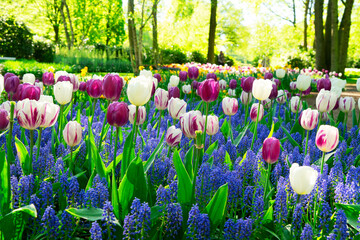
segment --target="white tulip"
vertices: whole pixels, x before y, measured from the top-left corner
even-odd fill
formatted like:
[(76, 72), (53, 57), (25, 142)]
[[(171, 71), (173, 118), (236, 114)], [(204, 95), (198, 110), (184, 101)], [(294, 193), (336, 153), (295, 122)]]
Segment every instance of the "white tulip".
[(35, 82), (35, 84), (34, 85), (40, 88), (41, 92), (42, 95), (43, 91), (43, 82)]
[(44, 102), (53, 103), (53, 97), (48, 95), (40, 95), (39, 103), (40, 102)]
[(357, 91), (360, 91), (360, 78), (358, 78), (357, 81), (356, 85)]
[(268, 98), (269, 97), (273, 87), (272, 88), (272, 84), (273, 84), (271, 80), (258, 79), (253, 82), (252, 93), (253, 97), (259, 100), (264, 100)]
[(60, 107), (57, 105), (52, 103), (46, 102), (40, 102), (39, 100), (40, 106), (41, 104), (40, 111), (42, 121), (41, 122), (40, 127), (45, 128), (53, 126), (56, 122), (57, 121), (60, 110)]
[(0, 95), (3, 91), (4, 89), (4, 78), (0, 73)]
[(331, 89), (330, 91), (335, 93), (337, 96), (337, 98), (339, 98), (342, 92), (342, 89), (345, 88), (346, 82), (346, 80), (343, 80), (335, 77), (331, 77), (333, 78), (330, 78), (331, 84)]
[(228, 92), (229, 96), (234, 96), (232, 97), (236, 96), (236, 90), (234, 89), (230, 89), (229, 87)]
[(299, 112), (298, 113), (302, 110), (302, 102), (301, 102), (299, 97), (297, 96), (295, 96), (291, 98), (290, 103), (290, 108), (293, 113)]
[(175, 87), (178, 86), (179, 82), (179, 77), (174, 75), (173, 75), (170, 77), (169, 84), (171, 87)]
[(296, 86), (298, 90), (303, 91), (307, 90), (310, 86), (311, 82), (311, 77), (307, 75), (301, 75), (303, 74), (299, 75), (296, 82)]
[(226, 81), (222, 79), (222, 80), (219, 81), (220, 88), (221, 90), (225, 90), (227, 86), (227, 82)]
[(287, 99), (286, 93), (282, 90), (278, 90), (278, 94), (276, 100), (279, 104), (282, 104), (286, 102), (286, 97)]
[(147, 78), (143, 76), (137, 76), (139, 77), (132, 78), (128, 84), (127, 91), (127, 95), (129, 100), (133, 105), (137, 106), (141, 106), (146, 104), (149, 100), (151, 96), (153, 85), (153, 79), (151, 78)]
[(35, 81), (35, 75), (30, 73), (25, 74), (23, 76), (23, 80), (22, 78), (23, 83), (28, 83), (34, 85)]
[[(57, 71), (57, 73), (56, 71), (54, 75), (55, 81), (56, 83), (58, 79), (60, 76), (68, 76), (68, 73), (65, 71)], [(98, 78), (93, 78), (96, 79)]]
[(296, 193), (302, 195), (306, 194), (310, 194), (311, 192), (314, 188), (318, 176), (318, 172), (314, 169), (312, 167), (306, 166), (302, 166), (300, 167), (298, 163), (293, 163), (290, 169), (290, 176), (289, 174), (290, 182), (291, 186)]
[(339, 101), (339, 108), (342, 112), (347, 113), (352, 111), (355, 107), (355, 101), (353, 97), (341, 97)]
[(182, 86), (182, 90), (185, 94), (189, 94), (191, 91), (191, 85), (184, 85)]
[(169, 100), (168, 105), (168, 111), (170, 115), (173, 119), (179, 119), (186, 111), (187, 104), (184, 100), (177, 98), (173, 98), (173, 97)]
[(283, 69), (277, 69), (276, 72), (276, 77), (281, 79), (285, 77), (286, 71)]
[(149, 70), (143, 69), (145, 70), (141, 70), (139, 76), (141, 76), (151, 79), (153, 78), (153, 75), (151, 71)]
[(56, 100), (60, 105), (64, 105), (70, 102), (71, 102), (72, 96), (73, 85), (69, 82), (66, 81), (62, 82), (57, 82), (54, 86), (54, 95)]

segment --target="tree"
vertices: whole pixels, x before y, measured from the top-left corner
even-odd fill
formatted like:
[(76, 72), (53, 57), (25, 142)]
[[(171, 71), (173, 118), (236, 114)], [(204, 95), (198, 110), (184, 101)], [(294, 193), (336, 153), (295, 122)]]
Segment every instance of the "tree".
[(308, 51), (308, 35), (307, 37), (308, 31), (307, 33), (308, 25), (308, 15), (310, 20), (311, 18), (312, 12), (311, 14), (312, 1), (310, 0), (304, 0), (304, 19), (304, 34), (303, 38), (304, 42), (303, 44), (304, 50)]
[[(62, 0), (61, 2), (60, 9), (59, 9), (62, 19), (67, 42), (67, 46), (69, 50), (73, 47), (74, 43), (74, 32), (73, 30), (71, 18), (69, 8), (67, 3), (66, 0)], [(70, 31), (71, 35), (71, 39), (68, 31), (67, 22), (66, 18), (65, 17), (64, 8), (65, 6), (68, 22), (69, 20)]]
[(217, 4), (217, 0), (211, 0), (211, 12), (210, 16), (209, 35), (208, 46), (207, 61), (210, 63), (214, 63), (215, 61), (215, 51), (214, 53), (215, 46), (215, 42), (216, 26), (216, 22)]
[(153, 47), (153, 62), (156, 68), (159, 62), (159, 55), (158, 36), (158, 31), (157, 16), (157, 12), (158, 2), (160, 1), (154, 0), (153, 1), (153, 19), (152, 23)]

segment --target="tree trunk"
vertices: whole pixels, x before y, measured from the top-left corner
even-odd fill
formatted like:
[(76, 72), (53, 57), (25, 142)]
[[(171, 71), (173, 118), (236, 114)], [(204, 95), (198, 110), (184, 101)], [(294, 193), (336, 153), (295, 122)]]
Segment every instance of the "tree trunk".
[(330, 0), (328, 4), (327, 11), (327, 15), (325, 25), (325, 37), (324, 41), (325, 55), (324, 53), (325, 60), (325, 64), (324, 68), (327, 70), (330, 70), (331, 66), (331, 45), (332, 37), (331, 39), (332, 33), (331, 21), (332, 17), (332, 0)]
[(155, 0), (153, 6), (153, 19), (152, 23), (153, 27), (152, 26), (153, 42), (153, 63), (157, 69), (158, 65), (158, 50), (159, 52), (158, 44), (158, 40), (157, 23), (157, 1)]
[(109, 60), (110, 58), (110, 53), (109, 44), (111, 35), (110, 24), (110, 17), (111, 9), (111, 5), (110, 3), (112, 2), (109, 2), (108, 7), (108, 12), (106, 26), (106, 50), (105, 48), (106, 52), (106, 59)]
[(307, 19), (308, 15), (309, 7), (310, 0), (306, 0), (305, 3), (304, 21), (304, 42), (303, 47), (304, 45), (304, 50), (306, 51), (308, 50), (307, 35), (307, 30), (308, 26)]
[(55, 45), (59, 44), (59, 25), (53, 25), (54, 35), (55, 33), (54, 39)]
[(295, 28), (296, 26), (296, 5), (295, 0), (291, 1), (293, 2), (292, 7), (293, 5), (293, 24)]
[(347, 61), (347, 57), (349, 42), (350, 33), (351, 21), (351, 15), (354, 3), (354, 0), (347, 0), (345, 4), (345, 8), (340, 25), (339, 30), (339, 56), (338, 71), (344, 75), (346, 65)]
[(316, 60), (316, 68), (320, 70), (324, 68), (325, 66), (325, 55), (324, 43), (323, 22), (323, 14), (324, 0), (315, 0), (315, 46), (316, 52), (315, 56)]
[(67, 46), (70, 51), (71, 47), (71, 42), (67, 27), (67, 24), (63, 9), (64, 8), (65, 0), (62, 0), (62, 2), (60, 8), (60, 12), (62, 19), (64, 27), (64, 29), (66, 37), (67, 42)]
[(139, 74), (139, 66), (137, 58), (138, 54), (138, 49), (136, 31), (134, 19), (134, 0), (128, 0), (128, 31), (130, 47), (130, 57), (133, 70), (134, 74), (137, 75)]
[(339, 54), (338, 53), (339, 48), (338, 41), (339, 43), (338, 30), (338, 0), (329, 0), (329, 5), (331, 1), (331, 48), (330, 54), (331, 52), (331, 61), (330, 70), (333, 71), (337, 72), (338, 70), (338, 58)]
[(71, 48), (74, 44), (74, 33), (73, 29), (72, 24), (70, 13), (68, 6), (66, 2), (66, 0), (63, 0), (67, 13), (67, 15), (69, 22), (70, 29), (71, 35)]
[(214, 53), (215, 43), (216, 26), (216, 22), (217, 4), (217, 0), (211, 0), (211, 11), (210, 20), (209, 35), (208, 46), (207, 61), (210, 63), (214, 63), (215, 57), (215, 51)]

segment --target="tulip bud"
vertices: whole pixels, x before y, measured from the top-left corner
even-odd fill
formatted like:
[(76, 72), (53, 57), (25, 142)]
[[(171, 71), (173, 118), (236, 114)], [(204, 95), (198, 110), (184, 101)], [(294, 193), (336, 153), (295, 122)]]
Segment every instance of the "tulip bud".
[(86, 91), (87, 87), (87, 86), (86, 82), (81, 82), (79, 86), (79, 91), (84, 92)]
[(159, 83), (160, 81), (161, 83), (161, 79), (162, 79), (160, 74), (158, 73), (156, 73), (156, 75), (155, 73), (153, 77), (157, 79)]
[(289, 176), (290, 180), (290, 184), (293, 190), (298, 194), (302, 195), (306, 194), (310, 194), (311, 192), (314, 188), (318, 176), (318, 172), (314, 169), (312, 167), (306, 166), (302, 166), (300, 167), (298, 163), (293, 163), (290, 169), (290, 174)]
[(169, 96), (167, 97), (171, 99), (172, 98), (180, 98), (180, 91), (178, 87), (170, 87), (168, 93)]
[(76, 146), (81, 142), (82, 138), (82, 130), (83, 132), (81, 125), (76, 121), (69, 121), (66, 125), (63, 131), (63, 136), (65, 141), (68, 146), (72, 147)]
[(42, 80), (44, 84), (44, 85), (49, 86), (55, 85), (53, 84), (55, 83), (54, 74), (51, 72), (45, 72), (45, 74), (44, 72), (42, 76)]
[(286, 71), (283, 69), (277, 69), (276, 72), (276, 77), (281, 79), (285, 77)]
[(222, 100), (222, 108), (225, 115), (232, 116), (236, 114), (238, 110), (238, 100), (236, 98), (232, 98), (226, 97)]
[(117, 75), (115, 74), (107, 74), (104, 78), (102, 84), (102, 90), (104, 97), (111, 101), (118, 101), (120, 97), (123, 86), (123, 79)]
[(339, 101), (339, 107), (340, 111), (344, 112), (345, 113), (351, 112), (355, 107), (355, 101), (353, 97), (341, 97)]
[(317, 83), (317, 89), (320, 93), (321, 89), (328, 90), (328, 91), (331, 90), (331, 83), (330, 79), (326, 78), (322, 78), (318, 80)]
[(219, 85), (221, 90), (225, 90), (227, 86), (227, 82), (226, 81), (222, 79), (222, 80), (219, 81)]
[(231, 79), (229, 85), (230, 88), (232, 89), (236, 89), (237, 87), (237, 81), (235, 79)]
[(316, 106), (319, 112), (327, 112), (331, 111), (335, 107), (337, 100), (337, 96), (335, 93), (322, 89), (321, 89), (316, 98)]
[(137, 106), (141, 106), (146, 104), (149, 100), (150, 99), (153, 86), (153, 79), (147, 78), (143, 76), (137, 76), (139, 77), (132, 78), (129, 83), (127, 87), (127, 95), (129, 100), (133, 105)]
[(198, 88), (199, 84), (195, 79), (191, 84), (192, 89), (197, 90)]
[[(139, 105), (137, 118), (136, 125), (140, 125), (143, 124), (146, 118), (146, 108), (144, 106), (140, 106)], [(129, 121), (132, 123), (130, 124), (134, 124), (135, 117), (136, 113), (136, 106), (134, 105), (130, 105), (128, 106), (129, 112)]]
[(176, 128), (175, 126), (170, 126), (172, 127), (169, 127), (166, 133), (166, 134), (165, 138), (167, 143), (170, 147), (174, 147), (178, 145), (180, 143), (182, 136), (182, 132), (181, 130)]
[(4, 76), (4, 87), (6, 92), (12, 94), (14, 94), (16, 92), (18, 85), (19, 87), (20, 81), (18, 77), (14, 75), (6, 78)]
[(158, 88), (155, 93), (154, 97), (154, 101), (155, 105), (158, 110), (165, 110), (167, 107), (169, 98), (169, 94), (166, 90), (159, 88)]
[(179, 76), (180, 81), (185, 82), (187, 79), (187, 72), (185, 71), (180, 71)]
[[(250, 111), (250, 117), (253, 122), (256, 122), (257, 118), (258, 110), (259, 103), (255, 103), (253, 104), (252, 105)], [(261, 121), (264, 115), (264, 109), (262, 105), (260, 103), (260, 109), (259, 114), (258, 121)]]
[(266, 100), (262, 100), (261, 103), (264, 107), (264, 108), (269, 109), (272, 107), (272, 103), (270, 99), (264, 99)]
[(252, 96), (251, 92), (248, 93), (244, 91), (242, 91), (240, 98), (242, 104), (244, 105), (248, 105), (252, 100)]
[(15, 74), (7, 72), (4, 76), (4, 81), (8, 78), (13, 76), (17, 76)]
[(71, 102), (72, 96), (72, 92), (73, 86), (70, 82), (66, 82), (57, 82), (54, 86), (54, 95), (56, 100), (60, 105), (64, 105), (70, 102)]
[(189, 94), (191, 91), (191, 85), (184, 85), (182, 86), (182, 90), (185, 94)]
[(102, 87), (103, 82), (99, 79), (93, 79), (89, 84), (87, 88), (87, 92), (90, 97), (95, 98), (99, 98), (103, 93), (103, 85)]
[(18, 100), (19, 101), (23, 100), (27, 98), (31, 100), (39, 100), (41, 94), (41, 90), (40, 87), (32, 85), (28, 83), (24, 83), (26, 84), (20, 84), (18, 87), (16, 93), (15, 91), (14, 99)]
[(0, 107), (0, 131), (4, 131), (9, 128), (10, 125), (9, 112), (4, 109), (1, 109)]
[(179, 83), (179, 77), (174, 75), (173, 75), (170, 77), (169, 84), (171, 87), (177, 87)]
[(286, 101), (286, 96), (287, 98), (286, 94), (283, 90), (279, 90), (277, 96), (276, 101), (280, 104), (284, 104)]
[(204, 119), (200, 111), (196, 110), (197, 111), (191, 111), (183, 114), (180, 118), (180, 123), (181, 129), (184, 135), (189, 138), (195, 138), (196, 136), (196, 131), (201, 130), (199, 131), (204, 131), (205, 120)]
[(339, 141), (339, 133), (338, 128), (328, 125), (321, 125), (318, 130), (315, 141), (317, 146), (321, 151), (326, 152), (330, 152), (334, 150), (337, 146)]
[(217, 75), (214, 73), (211, 72), (206, 75), (206, 79), (215, 79), (213, 80), (217, 81)]
[(280, 153), (280, 142), (277, 138), (273, 137), (269, 137), (271, 138), (266, 138), (263, 143), (262, 152), (263, 160), (269, 164), (271, 164), (276, 163), (279, 157)]
[(197, 79), (199, 75), (199, 71), (197, 67), (193, 66), (192, 68), (191, 66), (188, 70), (188, 76), (191, 80), (195, 80)]
[(273, 83), (269, 80), (260, 79), (254, 81), (252, 89), (252, 93), (255, 98), (259, 100), (264, 100), (268, 98), (273, 88)]
[(59, 77), (62, 76), (68, 76), (68, 73), (65, 71), (57, 71), (57, 73), (56, 71), (54, 75), (55, 81), (56, 82), (58, 82)]
[(129, 119), (129, 109), (127, 104), (123, 102), (112, 102), (108, 107), (107, 116), (106, 114), (107, 121), (111, 126), (120, 127), (124, 126), (128, 121)]
[(275, 83), (277, 87), (280, 87), (281, 85), (281, 83), (279, 79), (273, 79), (273, 81), (272, 79), (273, 83)]
[(307, 90), (310, 86), (311, 82), (311, 77), (307, 75), (301, 75), (303, 74), (299, 75), (296, 82), (296, 86), (298, 90), (303, 91)]
[(28, 74), (24, 74), (23, 77), (22, 82), (24, 83), (28, 83), (33, 85), (35, 82), (35, 75), (30, 73), (26, 73)]
[(302, 109), (302, 102), (301, 102), (299, 97), (297, 96), (295, 96), (291, 98), (290, 103), (290, 108), (293, 113), (300, 112)]
[(17, 102), (16, 107), (17, 117), (19, 125), (24, 128), (29, 130), (33, 130), (39, 127), (42, 121), (41, 116), (40, 109), (40, 105), (37, 101), (33, 100), (26, 99), (21, 101)]
[(68, 75), (71, 83), (72, 83), (73, 87), (73, 92), (77, 92), (75, 91), (79, 90), (79, 85), (80, 83), (77, 76), (74, 74), (70, 74)]
[(170, 100), (168, 102), (168, 111), (170, 115), (173, 119), (179, 119), (186, 111), (187, 104), (185, 101), (178, 98), (170, 98)]
[[(207, 122), (207, 124), (206, 133), (211, 136), (216, 134), (219, 130), (219, 120), (217, 116), (213, 115), (208, 115)], [(205, 123), (206, 121), (206, 116), (203, 116), (204, 120)]]
[(329, 119), (328, 113), (326, 112), (322, 112), (324, 113), (320, 113), (322, 123), (323, 122), (327, 122)]
[(270, 81), (273, 77), (273, 74), (269, 72), (266, 72), (264, 75), (264, 79), (269, 79)]
[(290, 82), (290, 89), (292, 90), (296, 90), (297, 88), (297, 83), (295, 82)]
[(212, 102), (216, 100), (219, 94), (220, 89), (219, 82), (218, 82), (213, 79), (207, 79), (201, 83), (198, 89), (199, 93), (199, 95), (202, 99), (203, 101), (208, 102)]
[(278, 93), (278, 89), (276, 84), (274, 83), (272, 83), (272, 89), (270, 94), (268, 98), (269, 99), (275, 99), (277, 97)]
[(40, 127), (45, 128), (53, 126), (56, 122), (57, 121), (60, 110), (60, 107), (57, 105), (52, 103), (46, 102), (40, 102), (39, 100), (41, 118), (41, 122)]
[(319, 114), (317, 110), (312, 110), (309, 108), (305, 110), (304, 110), (301, 115), (300, 119), (300, 123), (301, 125), (304, 129), (309, 131), (314, 129), (318, 123), (318, 120)]
[(244, 90), (242, 91), (248, 92), (246, 93), (252, 92), (253, 84), (255, 80), (255, 78), (253, 77), (248, 77), (241, 81), (241, 88)]

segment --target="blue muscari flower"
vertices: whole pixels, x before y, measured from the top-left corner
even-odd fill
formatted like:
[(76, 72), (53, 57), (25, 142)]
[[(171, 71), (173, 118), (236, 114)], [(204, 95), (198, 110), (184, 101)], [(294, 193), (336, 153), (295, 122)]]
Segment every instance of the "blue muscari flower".
[(76, 203), (78, 202), (79, 194), (80, 187), (76, 177), (74, 175), (70, 180), (68, 186), (66, 190), (66, 194), (69, 207), (70, 206), (76, 207)]
[(360, 171), (360, 167), (351, 166), (346, 176), (346, 184), (351, 184), (349, 183), (354, 182), (356, 183), (360, 181), (360, 173), (359, 175)]
[(50, 182), (44, 181), (40, 183), (40, 188), (39, 192), (41, 205), (42, 209), (44, 209), (48, 206), (53, 205), (53, 194), (52, 185)]
[(324, 201), (323, 201), (321, 205), (321, 210), (319, 216), (319, 227), (325, 234), (329, 232), (329, 225), (331, 221), (332, 211), (332, 210), (328, 202)]
[(109, 194), (107, 186), (106, 180), (102, 180), (97, 174), (94, 178), (93, 182), (93, 186), (86, 192), (86, 201), (90, 206), (94, 207), (103, 208), (103, 203), (104, 205), (105, 201), (109, 199)]
[(148, 172), (148, 174), (150, 178), (151, 183), (155, 186), (159, 186), (161, 184), (166, 184), (166, 179), (168, 175), (169, 170), (171, 166), (170, 159), (168, 158), (155, 158), (155, 160), (153, 164), (150, 168)]
[(91, 239), (94, 240), (102, 240), (101, 228), (97, 222), (93, 222), (90, 229)]
[(160, 205), (161, 206), (164, 204), (175, 203), (177, 199), (177, 181), (173, 181), (170, 185), (165, 188), (161, 185), (158, 187), (157, 192), (157, 198), (156, 205)]
[(252, 202), (252, 215), (254, 219), (257, 217), (262, 217), (264, 210), (264, 192), (263, 187), (257, 187), (254, 194)]
[(188, 226), (185, 234), (187, 239), (210, 239), (210, 222), (209, 218), (207, 214), (201, 214), (199, 209), (197, 205), (194, 205), (191, 209), (189, 213), (189, 217), (187, 223)]
[(123, 239), (147, 239), (150, 230), (151, 224), (150, 218), (151, 210), (147, 203), (141, 203), (139, 199), (135, 198), (132, 204), (130, 213), (125, 217), (124, 222), (124, 226)]
[(235, 145), (233, 145), (231, 140), (230, 138), (227, 142), (225, 148), (226, 146), (226, 150), (230, 156), (230, 157), (232, 161), (232, 162), (236, 162), (235, 161), (237, 157), (237, 153)]
[(343, 172), (343, 168), (340, 160), (337, 160), (334, 165), (334, 167), (330, 170), (330, 174), (329, 175), (331, 184), (334, 189), (339, 183), (343, 183), (344, 176)]
[[(113, 235), (115, 223), (114, 223), (116, 219), (114, 214), (113, 211), (113, 207), (110, 201), (105, 201), (105, 205), (104, 203), (102, 218), (103, 217), (102, 221), (104, 222), (102, 227), (106, 227), (104, 234), (106, 236), (111, 236)], [(108, 232), (109, 230), (110, 232), (110, 233)]]
[(246, 239), (250, 239), (252, 232), (252, 230), (253, 220), (249, 218), (247, 219), (240, 219), (236, 220), (232, 219), (228, 219), (225, 224), (224, 229), (224, 239), (227, 240), (235, 240)]
[(48, 234), (54, 238), (58, 238), (57, 237), (59, 233), (59, 228), (60, 224), (59, 219), (56, 215), (55, 210), (51, 207), (53, 206), (49, 206), (47, 207), (46, 207), (45, 211), (41, 219), (41, 226), (43, 227), (43, 231)]
[(182, 210), (180, 204), (175, 204), (171, 203), (166, 206), (165, 210), (164, 223), (164, 229), (163, 227), (164, 234), (164, 238), (167, 239), (175, 239), (178, 234), (180, 229), (181, 229), (183, 219), (182, 214)]
[(20, 200), (21, 206), (27, 205), (33, 192), (34, 184), (34, 178), (32, 174), (29, 174), (31, 175), (21, 177), (19, 183), (19, 188)]
[(291, 228), (296, 237), (299, 237), (302, 224), (303, 209), (301, 203), (300, 203), (298, 204), (297, 204), (294, 210), (293, 217), (292, 221)]
[(237, 209), (239, 205), (240, 207), (241, 205), (241, 200), (243, 188), (243, 179), (238, 177), (238, 173), (235, 171), (229, 171), (223, 175), (224, 179), (228, 184), (229, 191), (228, 196), (228, 202), (227, 207), (230, 208)]
[(60, 232), (61, 236), (65, 236), (70, 239), (75, 226), (75, 218), (65, 210), (64, 210), (61, 215), (61, 225)]
[(286, 221), (288, 215), (287, 202), (287, 193), (286, 188), (288, 188), (289, 184), (289, 183), (285, 178), (281, 177), (280, 178), (277, 184), (277, 191), (275, 199), (274, 212), (275, 222), (282, 224)]
[(338, 210), (336, 214), (336, 221), (334, 227), (334, 234), (336, 235), (336, 239), (345, 240), (349, 235), (347, 224), (347, 219), (344, 211), (342, 210)]
[(304, 228), (301, 234), (300, 239), (301, 240), (306, 240), (313, 239), (313, 231), (311, 226), (307, 223), (306, 223)]
[(12, 200), (11, 198), (13, 208), (15, 209), (19, 207), (19, 193), (18, 180), (15, 176), (11, 176), (10, 181), (11, 191), (12, 195), (11, 193)]

